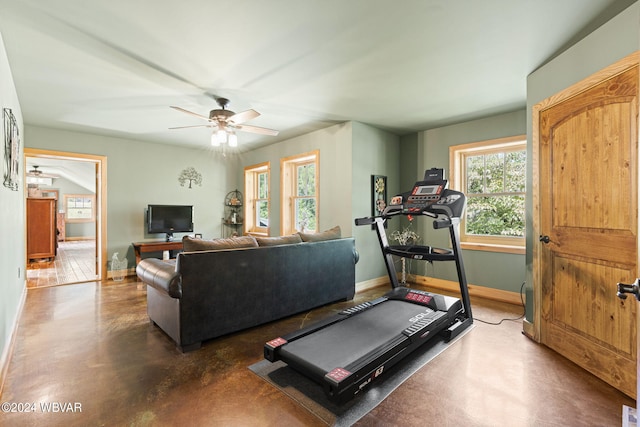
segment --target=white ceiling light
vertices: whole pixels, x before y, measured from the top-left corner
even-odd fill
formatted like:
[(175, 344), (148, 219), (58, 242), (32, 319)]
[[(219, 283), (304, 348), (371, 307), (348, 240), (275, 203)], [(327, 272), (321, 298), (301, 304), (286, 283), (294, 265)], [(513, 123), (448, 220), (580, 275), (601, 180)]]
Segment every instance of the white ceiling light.
[(218, 147), (224, 144), (228, 144), (230, 148), (231, 147), (237, 147), (238, 143), (237, 135), (236, 135), (234, 130), (219, 129), (213, 131), (211, 137), (211, 146)]
[(228, 136), (228, 143), (230, 147), (237, 147), (238, 143), (237, 135), (232, 131)]
[(213, 131), (211, 137), (211, 145), (215, 147), (219, 147), (220, 146), (220, 142), (217, 136), (217, 131)]

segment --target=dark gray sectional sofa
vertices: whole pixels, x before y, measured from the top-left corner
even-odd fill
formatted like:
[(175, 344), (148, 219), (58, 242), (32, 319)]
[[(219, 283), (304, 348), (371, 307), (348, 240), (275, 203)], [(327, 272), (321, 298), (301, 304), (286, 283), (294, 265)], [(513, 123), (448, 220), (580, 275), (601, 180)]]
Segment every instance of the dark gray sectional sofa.
[(220, 239), (209, 241), (187, 238), (183, 239), (185, 252), (179, 253), (174, 263), (152, 258), (142, 260), (136, 268), (137, 275), (147, 286), (147, 309), (150, 320), (173, 339), (182, 352), (198, 349), (203, 341), (272, 321), (336, 301), (353, 299), (355, 291), (355, 267), (358, 257), (353, 238), (336, 238), (336, 233), (310, 235), (301, 234), (282, 238), (256, 238), (245, 236), (234, 239)]

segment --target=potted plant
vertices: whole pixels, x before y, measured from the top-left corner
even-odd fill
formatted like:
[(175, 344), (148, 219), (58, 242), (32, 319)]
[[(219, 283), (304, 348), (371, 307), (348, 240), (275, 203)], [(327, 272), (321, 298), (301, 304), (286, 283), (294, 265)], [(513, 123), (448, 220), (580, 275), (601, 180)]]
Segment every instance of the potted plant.
[[(416, 244), (419, 239), (419, 235), (412, 230), (411, 229), (411, 223), (402, 230), (397, 230), (391, 233), (390, 239), (397, 242), (402, 246), (411, 246)], [(406, 260), (403, 256), (401, 259), (402, 269), (402, 278), (401, 283), (406, 285)]]

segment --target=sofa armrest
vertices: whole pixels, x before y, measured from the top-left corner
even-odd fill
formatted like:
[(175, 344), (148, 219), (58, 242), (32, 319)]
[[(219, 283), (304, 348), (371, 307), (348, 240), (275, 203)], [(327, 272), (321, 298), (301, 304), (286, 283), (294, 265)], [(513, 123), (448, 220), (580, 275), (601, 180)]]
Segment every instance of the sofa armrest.
[(166, 293), (173, 298), (178, 299), (182, 297), (181, 278), (181, 274), (177, 272), (174, 264), (165, 262), (161, 260), (153, 258), (149, 258), (141, 261), (136, 268), (136, 273), (140, 280), (146, 284)]

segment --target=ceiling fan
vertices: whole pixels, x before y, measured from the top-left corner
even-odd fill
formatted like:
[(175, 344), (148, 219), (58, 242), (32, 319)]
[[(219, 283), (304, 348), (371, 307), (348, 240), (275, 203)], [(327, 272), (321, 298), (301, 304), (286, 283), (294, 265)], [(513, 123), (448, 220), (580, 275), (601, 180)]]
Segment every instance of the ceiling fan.
[(260, 116), (260, 113), (252, 109), (236, 113), (225, 108), (230, 101), (225, 98), (215, 97), (220, 108), (211, 110), (208, 117), (184, 109), (176, 106), (169, 106), (174, 109), (207, 121), (207, 124), (175, 127), (169, 129), (180, 129), (198, 127), (208, 127), (213, 129), (211, 140), (212, 146), (217, 146), (228, 143), (231, 148), (237, 146), (237, 140), (236, 131), (242, 131), (265, 135), (276, 136), (279, 132), (276, 130), (244, 124), (245, 122)]
[(45, 173), (44, 172), (40, 170), (38, 165), (34, 165), (32, 169), (27, 172), (26, 176), (30, 177), (41, 178), (59, 178), (59, 176), (57, 175)]

